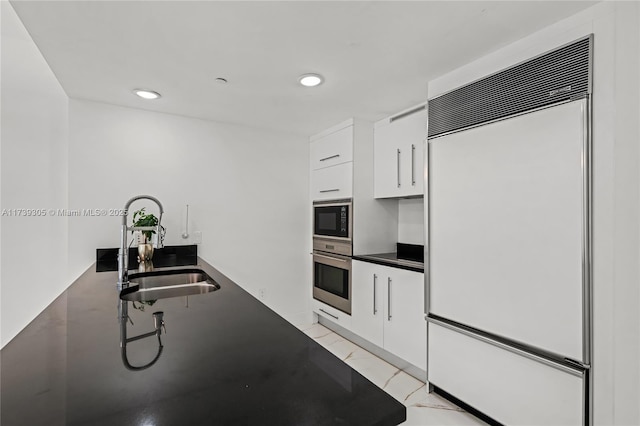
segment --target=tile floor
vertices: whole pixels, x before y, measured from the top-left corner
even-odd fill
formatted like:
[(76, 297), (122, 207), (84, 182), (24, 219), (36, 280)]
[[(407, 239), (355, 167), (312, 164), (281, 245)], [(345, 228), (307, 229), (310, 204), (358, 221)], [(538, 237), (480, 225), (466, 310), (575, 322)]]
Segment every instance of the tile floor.
[(483, 425), (486, 424), (438, 395), (426, 393), (426, 384), (407, 374), (339, 335), (319, 324), (296, 325), (305, 333), (368, 379), (388, 393), (397, 400), (405, 404), (407, 408), (407, 421), (401, 425), (408, 426)]

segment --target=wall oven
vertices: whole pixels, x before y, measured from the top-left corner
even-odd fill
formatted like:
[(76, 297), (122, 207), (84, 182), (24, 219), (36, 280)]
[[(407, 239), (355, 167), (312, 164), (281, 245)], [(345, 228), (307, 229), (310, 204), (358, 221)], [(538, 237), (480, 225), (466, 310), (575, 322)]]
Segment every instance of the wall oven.
[(348, 314), (351, 314), (351, 290), (352, 220), (352, 199), (347, 199), (327, 201), (318, 201), (313, 203), (313, 297), (318, 300)]
[(313, 297), (335, 308), (348, 314), (351, 314), (351, 265), (352, 261), (350, 257), (326, 253), (318, 251), (314, 251), (313, 256)]

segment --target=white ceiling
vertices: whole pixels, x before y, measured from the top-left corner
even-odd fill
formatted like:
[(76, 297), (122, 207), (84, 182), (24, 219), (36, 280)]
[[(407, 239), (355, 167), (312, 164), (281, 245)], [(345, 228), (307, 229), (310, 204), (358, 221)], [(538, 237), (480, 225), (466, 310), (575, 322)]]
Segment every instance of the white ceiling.
[[(69, 96), (131, 107), (310, 135), (353, 116), (375, 121), (426, 100), (426, 82), (589, 6), (595, 2), (567, 1), (408, 1), (192, 1), (15, 1), (11, 3)], [(326, 83), (314, 89), (298, 86), (297, 76), (307, 71), (325, 75)], [(133, 88), (146, 88), (160, 92), (163, 98), (153, 101), (144, 101), (132, 95)], [(216, 83), (216, 77), (226, 78), (229, 84)]]

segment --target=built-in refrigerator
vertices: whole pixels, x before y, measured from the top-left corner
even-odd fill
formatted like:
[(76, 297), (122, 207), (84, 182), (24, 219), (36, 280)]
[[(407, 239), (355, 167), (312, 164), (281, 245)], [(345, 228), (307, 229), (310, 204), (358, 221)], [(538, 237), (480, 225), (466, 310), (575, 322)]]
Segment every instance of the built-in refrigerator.
[(425, 252), (426, 308), (428, 327), (428, 381), (437, 391), (457, 399), (503, 424), (590, 424), (591, 315), (591, 72), (592, 40), (589, 36), (440, 96), (429, 101), (429, 134), (426, 153), (426, 241)]

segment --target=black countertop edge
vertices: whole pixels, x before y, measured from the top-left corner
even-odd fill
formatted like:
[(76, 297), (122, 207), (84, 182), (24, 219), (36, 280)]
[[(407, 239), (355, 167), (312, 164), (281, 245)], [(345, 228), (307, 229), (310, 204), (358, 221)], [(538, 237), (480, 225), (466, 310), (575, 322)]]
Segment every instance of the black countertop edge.
[(422, 263), (398, 258), (396, 253), (383, 253), (379, 254), (353, 255), (352, 259), (381, 265), (423, 273), (424, 273), (424, 264)]

